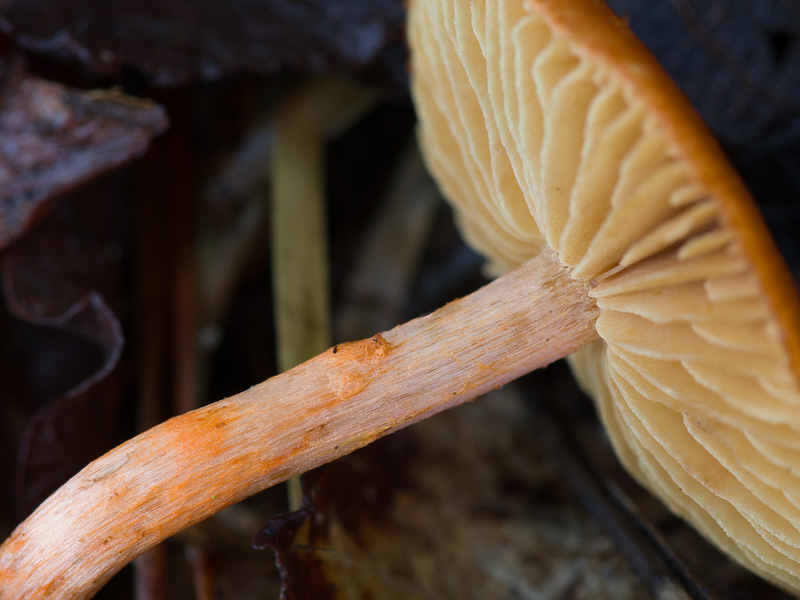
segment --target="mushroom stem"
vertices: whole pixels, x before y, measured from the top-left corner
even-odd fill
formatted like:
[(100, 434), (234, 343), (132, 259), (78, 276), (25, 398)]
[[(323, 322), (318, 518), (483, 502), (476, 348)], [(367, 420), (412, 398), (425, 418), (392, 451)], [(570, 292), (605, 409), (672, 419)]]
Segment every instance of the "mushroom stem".
[(597, 310), (584, 284), (574, 281), (551, 255), (541, 255), (481, 289), (428, 315), (362, 341), (338, 345), (297, 367), (233, 397), (168, 420), (120, 446), (88, 465), (42, 504), (0, 547), (0, 590), (4, 599), (57, 598), (64, 600), (90, 597), (118, 570), (142, 552), (167, 537), (263, 489), (339, 457), (404, 426), (471, 399), (568, 354), (598, 338), (594, 326)]

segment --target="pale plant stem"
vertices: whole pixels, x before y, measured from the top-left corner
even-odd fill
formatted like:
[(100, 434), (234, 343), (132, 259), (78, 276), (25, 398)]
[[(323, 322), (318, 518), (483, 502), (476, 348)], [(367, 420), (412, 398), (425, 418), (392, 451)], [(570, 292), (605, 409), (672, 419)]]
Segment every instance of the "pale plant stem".
[[(278, 371), (286, 371), (330, 346), (330, 296), (329, 287), (323, 145), (322, 132), (314, 113), (308, 89), (292, 96), (276, 118), (272, 158), (271, 229), (273, 290)], [(302, 499), (301, 480), (297, 476), (286, 483), (290, 511), (298, 509)]]
[(330, 346), (329, 285), (322, 133), (309, 102), (300, 94), (292, 97), (276, 119), (272, 163), (271, 224), (272, 260), (278, 369), (282, 371), (290, 369)]
[[(342, 79), (320, 78), (304, 85), (290, 96), (276, 115), (272, 154), (271, 225), (273, 287), (278, 370), (286, 371), (324, 350), (331, 344), (329, 267), (324, 170), (325, 133), (356, 117), (370, 105), (374, 94), (361, 86)], [(301, 506), (302, 492), (299, 478), (292, 478), (288, 483), (289, 509), (296, 510)]]
[(0, 547), (0, 596), (5, 600), (40, 598), (76, 599), (90, 597), (122, 566), (161, 540), (258, 491), (344, 455), (380, 437), (440, 411), (469, 400), (566, 355), (598, 338), (594, 326), (598, 311), (583, 284), (573, 281), (552, 256), (540, 256), (474, 293), (432, 313), (365, 340), (339, 345), (296, 367), (238, 395), (169, 420), (114, 449), (82, 470), (44, 503)]

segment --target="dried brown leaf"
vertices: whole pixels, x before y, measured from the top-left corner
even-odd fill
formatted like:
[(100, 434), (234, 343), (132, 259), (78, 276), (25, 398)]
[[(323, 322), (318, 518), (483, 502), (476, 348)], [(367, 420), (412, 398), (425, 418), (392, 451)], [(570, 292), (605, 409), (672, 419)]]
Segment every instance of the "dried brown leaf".
[(122, 258), (119, 219), (109, 198), (95, 195), (77, 202), (67, 202), (5, 252), (2, 264), (2, 287), (10, 317), (8, 334), (3, 340), (7, 352), (18, 354), (17, 374), (5, 370), (0, 384), (6, 390), (13, 387), (13, 393), (4, 393), (4, 411), (29, 416), (20, 437), (18, 431), (8, 431), (5, 436), (18, 438), (16, 485), (17, 510), (25, 515), (67, 478), (114, 443), (119, 381), (113, 376), (124, 342), (121, 326), (107, 299), (119, 305), (120, 289), (119, 269)]
[(163, 131), (167, 125), (166, 115), (162, 108), (152, 102), (131, 98), (113, 91), (83, 92), (25, 74), (18, 62), (15, 70), (8, 78), (2, 90), (0, 117), (0, 240), (0, 248), (16, 239), (49, 209), (54, 199), (90, 179), (142, 154), (153, 137)]

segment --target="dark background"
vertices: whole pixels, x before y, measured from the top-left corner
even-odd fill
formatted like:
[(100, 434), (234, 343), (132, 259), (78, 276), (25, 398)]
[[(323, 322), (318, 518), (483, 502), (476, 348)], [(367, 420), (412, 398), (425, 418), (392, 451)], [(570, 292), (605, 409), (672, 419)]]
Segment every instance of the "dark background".
[[(26, 0), (0, 3), (2, 42), (0, 105), (0, 231), (3, 307), (0, 319), (0, 533), (3, 537), (51, 491), (98, 454), (193, 402), (203, 404), (243, 390), (275, 373), (268, 202), (271, 131), (276, 113), (307, 83), (331, 75), (358, 82), (373, 98), (348, 127), (324, 140), (334, 340), (371, 334), (348, 325), (352, 319), (389, 325), (425, 312), (482, 284), (481, 259), (461, 244), (448, 210), (424, 175), (414, 171), (413, 110), (408, 96), (403, 4), (398, 0), (296, 1), (212, 0)], [(270, 490), (245, 505), (167, 542), (152, 558), (155, 576), (126, 569), (98, 597), (131, 598), (138, 577), (138, 598), (276, 598), (282, 586), (287, 598), (526, 598), (531, 590), (552, 590), (552, 597), (635, 598), (662, 593), (667, 582), (694, 598), (782, 598), (782, 594), (728, 562), (627, 479), (615, 463), (588, 401), (577, 391), (565, 367), (558, 365), (532, 376), (489, 403), (479, 403), (398, 434), (308, 477), (306, 512), (273, 521), (256, 545), (277, 547), (284, 573), (276, 569), (272, 552), (251, 549), (260, 528), (287, 509), (283, 490)], [(795, 0), (610, 0), (695, 104), (749, 185), (796, 279), (800, 275), (800, 3)], [(409, 174), (430, 196), (412, 239), (389, 236), (378, 218), (398, 189), (397, 172)], [(359, 283), (364, 255), (385, 256), (381, 269), (395, 274), (390, 295)], [(400, 246), (404, 239), (415, 247), (410, 259)]]

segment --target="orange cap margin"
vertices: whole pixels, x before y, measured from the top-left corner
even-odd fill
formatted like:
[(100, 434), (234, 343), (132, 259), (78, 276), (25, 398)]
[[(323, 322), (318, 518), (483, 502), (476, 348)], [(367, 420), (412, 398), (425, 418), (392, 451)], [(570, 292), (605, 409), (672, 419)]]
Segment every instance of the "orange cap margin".
[(649, 51), (635, 36), (624, 21), (615, 14), (601, 0), (526, 0), (526, 8), (538, 14), (559, 34), (571, 42), (575, 51), (615, 73), (627, 84), (629, 93), (650, 108), (650, 114), (659, 120), (674, 148), (693, 172), (698, 182), (709, 190), (719, 205), (722, 222), (733, 230), (741, 243), (745, 254), (752, 263), (774, 314), (783, 328), (783, 340), (791, 360), (796, 382), (800, 385), (800, 298), (796, 284), (785, 263), (759, 210), (739, 175), (733, 168), (717, 142), (690, 102)]

